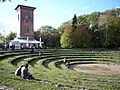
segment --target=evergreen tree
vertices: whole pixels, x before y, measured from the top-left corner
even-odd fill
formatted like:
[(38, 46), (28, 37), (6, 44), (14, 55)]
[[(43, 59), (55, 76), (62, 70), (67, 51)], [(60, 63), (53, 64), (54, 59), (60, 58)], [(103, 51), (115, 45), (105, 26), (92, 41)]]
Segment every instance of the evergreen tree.
[(72, 20), (72, 25), (73, 31), (76, 30), (77, 26), (77, 18), (75, 13), (74, 16)]

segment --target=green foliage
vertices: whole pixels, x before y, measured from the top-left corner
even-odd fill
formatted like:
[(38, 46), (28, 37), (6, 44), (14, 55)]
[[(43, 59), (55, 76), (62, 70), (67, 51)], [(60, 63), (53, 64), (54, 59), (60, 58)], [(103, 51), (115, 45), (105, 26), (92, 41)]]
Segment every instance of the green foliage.
[(0, 34), (0, 40), (5, 41), (5, 37)]
[[(120, 47), (120, 8), (114, 8), (116, 9), (108, 10), (107, 10), (103, 12), (96, 12), (89, 14), (83, 15), (76, 17), (76, 14), (74, 14), (74, 17), (70, 20), (66, 22), (65, 22), (57, 29), (53, 28), (52, 26), (48, 26), (48, 25), (40, 27), (36, 32), (35, 30), (35, 39), (39, 40), (40, 36), (41, 37), (43, 42), (46, 47), (60, 47), (60, 43), (62, 48), (70, 48), (77, 47), (75, 48), (82, 47), (92, 47), (90, 46), (97, 48), (103, 48), (101, 47), (110, 48), (116, 48)], [(0, 39), (4, 41), (13, 39), (13, 38), (17, 36), (13, 33), (9, 34), (6, 39), (5, 37), (0, 35)], [(4, 2), (8, 0), (6, 0), (1, 0), (1, 2)]]
[(119, 47), (120, 45), (120, 27), (119, 22), (120, 24), (120, 18), (118, 17), (112, 16), (114, 17), (109, 17), (111, 18), (108, 22), (108, 24), (107, 22), (108, 27), (106, 27), (105, 42), (104, 43), (105, 47), (113, 48), (114, 47)]
[(44, 34), (46, 34), (52, 32), (55, 28), (52, 27), (52, 26), (44, 25), (46, 26), (42, 26), (37, 30)]
[(97, 47), (116, 48), (120, 46), (119, 35), (120, 35), (119, 31), (120, 31), (119, 25), (120, 26), (119, 24), (120, 22), (119, 23), (120, 17), (120, 8), (116, 8), (111, 10), (107, 10), (104, 12), (95, 12), (90, 14), (84, 15), (82, 15), (78, 17), (78, 25), (81, 25), (85, 27), (87, 31), (88, 30), (91, 33), (92, 37), (92, 39), (93, 47)]
[(12, 40), (18, 35), (15, 33), (11, 32), (11, 33), (7, 35), (7, 37), (4, 36), (0, 34), (0, 40), (7, 41)]
[(61, 47), (64, 48), (72, 48), (73, 46), (72, 47), (72, 42), (71, 33), (70, 32), (67, 32), (63, 33), (60, 40), (61, 44)]
[(89, 15), (82, 15), (78, 17), (78, 25), (82, 25), (83, 26), (87, 29), (88, 29), (90, 24), (90, 20), (88, 18)]
[(73, 38), (74, 47), (80, 48), (83, 47), (91, 47), (92, 43), (91, 40), (91, 36), (89, 32), (84, 28), (82, 26), (78, 26), (75, 31), (74, 31), (72, 36)]
[[(42, 49), (43, 54), (40, 56), (36, 55), (36, 53), (41, 52), (38, 50), (34, 50), (36, 51), (35, 54), (30, 54), (29, 51), (23, 50), (25, 51), (18, 51), (16, 50), (15, 52), (5, 51), (0, 51), (0, 60), (0, 86), (4, 86), (8, 87), (8, 90), (10, 89), (21, 90), (78, 90), (82, 89), (93, 90), (97, 89), (104, 90), (119, 90), (120, 88), (120, 74), (110, 73), (109, 74), (109, 70), (105, 68), (106, 72), (105, 74), (101, 73), (101, 68), (98, 72), (97, 70), (97, 74), (93, 73), (92, 74), (93, 66), (90, 73), (86, 72), (76, 72), (72, 70), (67, 68), (63, 63), (63, 58), (66, 57), (68, 57), (65, 59), (70, 61), (70, 64), (76, 64), (78, 63), (83, 64), (87, 63), (88, 64), (92, 62), (99, 63), (104, 63), (106, 66), (106, 63), (110, 65), (114, 65), (114, 64), (119, 66), (120, 64), (119, 60), (120, 56), (120, 51), (112, 50), (102, 49), (102, 51), (97, 49)], [(19, 66), (29, 61), (29, 72), (36, 78), (33, 80), (26, 80), (14, 75), (14, 72), (17, 68)], [(11, 60), (14, 60), (12, 64), (10, 64)], [(90, 68), (83, 68), (85, 70)], [(58, 66), (62, 68), (60, 68), (56, 67)], [(23, 58), (18, 58), (18, 57), (22, 57)], [(54, 64), (57, 62), (57, 65)], [(118, 55), (118, 57), (115, 56)], [(2, 57), (3, 55), (4, 57), (4, 58)], [(41, 63), (45, 62), (44, 63), (44, 64)]]
[(69, 25), (65, 27), (64, 32), (61, 36), (60, 43), (61, 41), (61, 47), (64, 48), (72, 48), (73, 47), (72, 34), (72, 29), (70, 25)]
[(72, 20), (72, 25), (73, 31), (76, 30), (77, 26), (77, 18), (75, 13), (74, 16)]
[(81, 25), (77, 26), (76, 15), (75, 15), (73, 19), (72, 25), (71, 27), (71, 22), (69, 22), (66, 24), (65, 24), (64, 28), (64, 32), (61, 36), (60, 43), (61, 41), (61, 47), (66, 48), (70, 48), (77, 47), (75, 48), (86, 47), (91, 47), (92, 43), (91, 40), (91, 36), (89, 32), (87, 32), (89, 31), (84, 28), (82, 27), (84, 26), (79, 26)]
[(68, 22), (64, 22), (61, 26), (60, 24), (60, 28), (59, 26), (57, 30), (60, 36), (61, 35), (62, 35), (64, 31), (64, 29), (67, 25), (69, 22), (70, 24), (69, 20)]
[(15, 38), (16, 38), (17, 34), (17, 33), (10, 32), (9, 36), (8, 34), (6, 38), (7, 41), (12, 40)]
[(51, 26), (45, 25), (47, 26), (43, 26), (38, 29), (35, 33), (34, 36), (35, 34), (35, 39), (39, 40), (40, 36), (41, 37), (43, 42), (44, 42), (44, 46), (47, 47), (57, 47), (55, 48), (60, 47), (60, 35), (57, 29), (56, 29)]

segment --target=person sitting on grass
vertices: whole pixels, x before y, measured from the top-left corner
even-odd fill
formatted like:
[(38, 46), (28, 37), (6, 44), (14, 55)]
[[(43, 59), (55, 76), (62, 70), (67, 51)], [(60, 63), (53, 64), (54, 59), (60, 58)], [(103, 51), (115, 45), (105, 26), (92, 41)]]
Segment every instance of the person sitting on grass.
[(21, 68), (25, 65), (22, 65), (18, 68), (17, 69), (15, 72), (16, 77), (17, 76), (21, 76)]
[(68, 67), (69, 67), (70, 63), (70, 61), (68, 59), (67, 61), (65, 57), (63, 60), (64, 65)]
[(21, 77), (24, 79), (35, 79), (33, 77), (29, 72), (28, 67), (28, 63), (24, 65), (21, 69)]
[(66, 67), (69, 67), (70, 63), (70, 60), (67, 60), (66, 63)]

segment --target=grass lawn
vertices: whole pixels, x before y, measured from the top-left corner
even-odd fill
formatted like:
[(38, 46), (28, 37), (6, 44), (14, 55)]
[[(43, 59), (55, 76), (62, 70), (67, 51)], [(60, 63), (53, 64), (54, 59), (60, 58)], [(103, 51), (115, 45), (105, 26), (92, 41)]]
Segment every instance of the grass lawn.
[[(32, 54), (27, 51), (17, 51), (13, 52), (7, 51), (0, 51), (0, 89), (2, 89), (5, 87), (15, 90), (80, 90), (87, 89), (87, 90), (91, 89), (104, 90), (120, 90), (120, 73), (114, 74), (106, 74), (96, 73), (98, 74), (83, 72), (78, 72), (71, 70), (67, 67), (64, 65), (63, 60), (65, 57), (67, 61), (70, 61), (70, 65), (81, 64), (87, 63), (88, 64), (92, 63), (103, 64), (116, 65), (120, 66), (120, 51), (116, 50), (107, 50), (101, 49), (103, 50), (89, 49), (43, 49), (41, 50), (35, 50), (35, 53)], [(21, 65), (27, 62), (28, 62), (29, 62), (29, 69), (30, 73), (36, 78), (33, 80), (26, 80), (22, 79), (19, 77), (14, 75), (15, 70)], [(39, 55), (39, 52), (42, 51), (42, 55)]]

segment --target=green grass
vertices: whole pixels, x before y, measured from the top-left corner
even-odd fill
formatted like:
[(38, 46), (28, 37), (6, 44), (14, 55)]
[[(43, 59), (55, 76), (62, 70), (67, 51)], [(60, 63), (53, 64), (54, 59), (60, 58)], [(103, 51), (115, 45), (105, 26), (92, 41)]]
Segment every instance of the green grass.
[[(100, 63), (106, 63), (120, 65), (120, 51), (110, 50), (104, 50), (86, 49), (42, 49), (43, 54), (39, 56), (38, 53), (38, 52), (42, 50), (37, 50), (36, 49), (36, 53), (32, 54), (31, 54), (27, 51), (4, 52), (0, 51), (1, 52), (0, 57), (5, 57), (0, 59), (0, 86), (5, 86), (13, 88), (16, 90), (77, 90), (85, 88), (87, 89), (114, 90), (119, 90), (120, 88), (120, 74), (106, 75), (97, 74), (79, 73), (71, 70), (66, 67), (62, 61), (63, 61), (63, 58), (65, 58), (70, 61), (71, 64), (87, 62), (87, 63), (91, 62)], [(17, 67), (25, 63), (28, 62), (30, 63), (29, 70), (31, 74), (35, 77), (35, 80), (27, 80), (21, 79), (21, 78), (14, 75), (14, 71), (18, 68)]]

